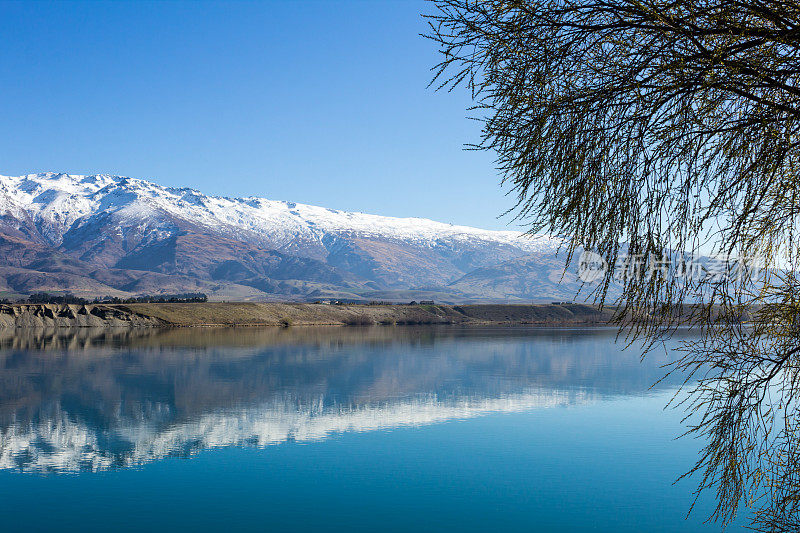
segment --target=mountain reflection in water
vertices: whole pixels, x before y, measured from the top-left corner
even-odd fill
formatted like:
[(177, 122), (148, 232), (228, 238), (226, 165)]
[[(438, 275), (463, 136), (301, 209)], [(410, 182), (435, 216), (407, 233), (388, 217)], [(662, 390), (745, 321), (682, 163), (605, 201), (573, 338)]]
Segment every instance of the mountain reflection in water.
[[(620, 350), (612, 330), (485, 329), (376, 327), (368, 328), (208, 329), (149, 330), (88, 330), (0, 334), (0, 469), (39, 472), (97, 471), (139, 465), (168, 456), (189, 456), (203, 449), (225, 446), (265, 446), (288, 441), (315, 441), (346, 431), (371, 431), (475, 417), (487, 414), (588, 403), (607, 395), (643, 395), (664, 374), (665, 354), (656, 352), (641, 362), (637, 350)], [(658, 383), (660, 388), (676, 386), (676, 378)]]

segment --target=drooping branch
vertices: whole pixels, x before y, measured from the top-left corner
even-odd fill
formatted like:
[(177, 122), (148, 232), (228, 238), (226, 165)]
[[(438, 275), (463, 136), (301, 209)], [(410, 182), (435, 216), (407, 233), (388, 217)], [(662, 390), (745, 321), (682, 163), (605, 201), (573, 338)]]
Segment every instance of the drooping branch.
[[(746, 493), (757, 492), (762, 498), (755, 525), (772, 531), (797, 522), (800, 470), (797, 463), (800, 410), (796, 404), (800, 369), (800, 287), (793, 272), (800, 264), (797, 234), (800, 191), (800, 2), (780, 0), (433, 0), (437, 12), (429, 17), (430, 37), (442, 53), (432, 84), (442, 90), (466, 85), (475, 100), (474, 112), (483, 123), (483, 136), (477, 147), (493, 151), (503, 182), (517, 196), (516, 215), (529, 223), (532, 232), (544, 231), (566, 238), (568, 260), (579, 250), (596, 251), (612, 266), (625, 255), (643, 257), (641, 269), (654, 275), (624, 277), (618, 306), (622, 323), (632, 335), (654, 343), (678, 323), (689, 321), (700, 327), (701, 340), (689, 345), (677, 368), (694, 377), (703, 376), (693, 389), (691, 409), (700, 416), (691, 431), (709, 442), (695, 472), (702, 473), (701, 489), (714, 487), (718, 493), (717, 518), (730, 521)], [(694, 256), (711, 251), (761, 259), (766, 269), (764, 277), (729, 280), (669, 276), (656, 265), (679, 254)], [(590, 294), (603, 304), (615, 272), (609, 268), (604, 279)], [(688, 302), (689, 316), (681, 316)]]

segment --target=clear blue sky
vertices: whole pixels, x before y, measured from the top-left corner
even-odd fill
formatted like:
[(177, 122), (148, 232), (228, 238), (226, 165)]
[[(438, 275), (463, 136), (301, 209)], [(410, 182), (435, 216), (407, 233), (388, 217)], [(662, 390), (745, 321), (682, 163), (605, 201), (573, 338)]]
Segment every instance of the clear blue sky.
[(490, 154), (463, 150), (464, 144), (478, 139), (479, 123), (467, 119), (467, 91), (437, 93), (426, 87), (437, 56), (434, 44), (418, 35), (427, 28), (419, 13), (432, 9), (425, 1), (307, 1), (227, 3), (168, 2), (134, 3), (0, 2), (0, 70), (0, 173), (15, 175), (32, 172), (113, 173), (153, 180), (167, 186), (190, 186), (214, 195), (257, 196), (395, 216), (422, 216), (447, 222), (503, 229), (510, 218), (495, 218), (513, 204), (501, 188)]

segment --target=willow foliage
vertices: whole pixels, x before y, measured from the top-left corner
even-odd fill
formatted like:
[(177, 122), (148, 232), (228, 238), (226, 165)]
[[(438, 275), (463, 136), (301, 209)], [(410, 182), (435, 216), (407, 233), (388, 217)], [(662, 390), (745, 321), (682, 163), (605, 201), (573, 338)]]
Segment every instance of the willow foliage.
[[(691, 432), (705, 437), (707, 444), (694, 472), (700, 475), (700, 488), (716, 490), (719, 504), (714, 518), (729, 521), (743, 502), (755, 508), (755, 527), (771, 531), (790, 530), (797, 525), (800, 498), (798, 380), (800, 369), (800, 286), (794, 272), (800, 258), (797, 242), (800, 182), (800, 3), (796, 1), (524, 0), (434, 0), (429, 35), (442, 54), (433, 82), (439, 89), (469, 88), (475, 101), (474, 113), (483, 121), (483, 137), (477, 147), (494, 151), (504, 183), (517, 195), (517, 215), (530, 223), (531, 230), (564, 236), (570, 260), (579, 250), (593, 250), (614, 266), (623, 255), (642, 257), (640, 268), (651, 275), (624, 277), (619, 317), (636, 334), (654, 343), (679, 321), (691, 321), (701, 330), (700, 340), (687, 344), (677, 367), (695, 377), (689, 399)], [(767, 268), (761, 277), (678, 277), (658, 267), (678, 254), (698, 255), (702, 253), (760, 259)], [(592, 294), (603, 304), (615, 271), (610, 268)]]

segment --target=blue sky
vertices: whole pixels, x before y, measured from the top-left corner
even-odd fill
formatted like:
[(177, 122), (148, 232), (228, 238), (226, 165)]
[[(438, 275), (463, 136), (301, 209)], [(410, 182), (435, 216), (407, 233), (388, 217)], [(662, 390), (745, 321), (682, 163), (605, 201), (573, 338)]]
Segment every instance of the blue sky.
[(498, 229), (508, 228), (509, 217), (497, 219), (513, 203), (500, 187), (491, 154), (463, 150), (463, 144), (479, 139), (479, 123), (467, 119), (468, 94), (464, 91), (438, 93), (426, 87), (438, 55), (433, 43), (419, 36), (426, 26), (419, 13), (431, 10), (425, 1), (170, 2), (136, 3), (0, 2), (0, 70), (0, 173), (15, 175), (32, 172), (113, 173), (154, 180), (163, 185), (193, 187), (214, 195), (257, 196), (395, 216), (421, 216), (449, 222)]

